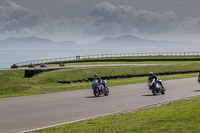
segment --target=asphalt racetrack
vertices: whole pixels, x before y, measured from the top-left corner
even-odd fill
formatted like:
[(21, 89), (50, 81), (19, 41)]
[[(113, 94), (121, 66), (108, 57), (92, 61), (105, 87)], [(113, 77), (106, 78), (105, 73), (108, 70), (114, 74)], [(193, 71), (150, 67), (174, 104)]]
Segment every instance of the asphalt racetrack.
[(167, 102), (179, 99), (200, 95), (200, 86), (197, 81), (197, 77), (191, 78), (172, 80), (163, 81), (163, 85), (165, 86), (166, 90), (166, 94), (164, 95), (153, 96), (151, 91), (148, 88), (147, 83), (143, 83), (137, 84), (109, 87), (110, 91), (110, 95), (106, 96), (94, 97), (92, 89), (64, 92), (47, 94), (28, 96), (21, 97), (9, 98), (0, 99), (0, 133), (6, 133), (21, 132), (44, 128), (64, 124), (96, 117), (109, 115), (110, 114), (122, 112), (153, 105)]
[(25, 70), (41, 69), (50, 69), (65, 68), (73, 68), (88, 67), (97, 67), (112, 66), (148, 66), (163, 65), (172, 65), (170, 64), (104, 64), (100, 65), (70, 65), (63, 67), (55, 66), (40, 68), (41, 67), (31, 68), (17, 68), (19, 69), (13, 68), (15, 69), (7, 68), (0, 68), (0, 70), (23, 70), (27, 69)]

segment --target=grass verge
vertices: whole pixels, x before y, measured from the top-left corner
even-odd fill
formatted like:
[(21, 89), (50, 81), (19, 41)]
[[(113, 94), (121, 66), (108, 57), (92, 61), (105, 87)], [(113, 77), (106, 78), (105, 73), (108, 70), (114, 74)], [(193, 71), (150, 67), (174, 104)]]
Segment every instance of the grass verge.
[[(88, 120), (52, 128), (36, 131), (34, 132), (59, 132), (63, 133), (70, 132), (81, 132), (85, 133), (92, 132), (98, 133), (103, 132), (147, 132), (153, 132), (151, 133), (160, 132), (200, 132), (200, 125), (199, 127), (200, 119), (200, 98), (196, 98), (194, 99), (180, 101), (170, 104), (165, 105), (158, 107), (146, 109), (142, 109), (126, 113), (118, 114), (105, 117)], [(77, 68), (62, 70), (54, 71), (37, 75), (32, 78), (24, 78), (24, 71), (0, 71), (0, 98), (19, 96), (39, 94), (58, 92), (63, 91), (67, 91), (91, 88), (91, 83), (87, 82), (67, 84), (60, 84), (56, 81), (63, 80), (73, 80), (84, 79), (90, 77), (92, 77), (94, 73), (98, 73), (101, 76), (111, 75), (134, 74), (138, 74), (147, 73), (151, 71), (156, 72), (176, 71), (195, 70), (199, 70), (200, 63), (197, 61), (188, 61), (186, 62), (163, 62), (163, 63), (172, 64), (174, 65), (162, 66), (134, 66), (108, 67), (84, 68)], [(117, 79), (108, 80), (108, 86), (112, 86), (130, 84), (147, 82), (147, 77), (143, 77), (139, 78)], [(163, 76), (159, 76), (160, 79), (165, 80), (173, 79), (194, 77), (198, 76), (197, 72), (192, 74), (184, 74)], [(145, 64), (150, 62), (148, 62), (141, 62)], [(162, 62), (155, 62), (161, 64)]]
[[(62, 62), (67, 66), (68, 65), (77, 65), (100, 64), (116, 64), (117, 61), (115, 60), (121, 60), (117, 62), (120, 63), (120, 64), (124, 62), (129, 63), (135, 63), (137, 59), (142, 60), (149, 60), (149, 59), (153, 61), (153, 59), (165, 59), (163, 60), (170, 59), (174, 60), (185, 59), (200, 59), (200, 56), (192, 56), (176, 55), (159, 56), (132, 56), (128, 57), (124, 56), (120, 57), (115, 57), (115, 55), (113, 55), (114, 57), (106, 57), (94, 58), (88, 58), (76, 60), (65, 61), (61, 61), (49, 62), (46, 63), (48, 67), (55, 66), (59, 66), (59, 63)], [(37, 67), (41, 67), (39, 66), (41, 65), (36, 63), (35, 66)], [(22, 68), (27, 67), (27, 65), (23, 66), (19, 66)], [(155, 60), (154, 63), (156, 63)], [(125, 61), (128, 60), (130, 61)], [(140, 61), (142, 62), (144, 61)]]
[[(11, 78), (4, 76), (5, 77), (0, 76), (0, 78), (3, 78), (4, 80), (1, 79), (2, 82), (0, 84), (0, 98), (15, 97), (19, 96), (23, 96), (39, 94), (53, 93), (57, 92), (68, 91), (78, 90), (87, 89), (91, 88), (91, 82), (74, 83), (68, 84), (62, 84), (54, 82), (50, 80), (45, 80), (45, 82), (40, 78), (37, 77), (37, 76), (33, 78), (24, 78), (22, 77), (23, 73), (23, 71), (17, 71), (15, 72), (11, 71), (7, 71), (7, 74), (11, 73)], [(120, 79), (116, 79), (108, 80), (108, 82), (107, 86), (113, 86), (130, 84), (141, 83), (147, 82), (147, 77), (142, 77), (138, 78), (136, 77), (134, 78)], [(195, 77), (198, 75), (195, 73), (191, 73), (193, 74), (185, 74), (173, 75), (163, 76), (159, 76), (159, 79), (165, 80), (183, 78)], [(37, 75), (40, 76), (42, 75)], [(1, 74), (1, 70), (0, 72)]]
[(91, 119), (86, 121), (82, 121), (56, 127), (35, 131), (32, 133), (46, 133), (50, 132), (69, 133), (98, 133), (104, 132), (105, 133), (131, 133), (135, 132), (140, 133), (154, 133), (158, 132), (167, 133), (191, 133), (195, 133), (200, 132), (200, 125), (199, 127), (200, 119), (200, 97), (195, 98), (187, 100), (178, 101), (157, 107), (144, 109), (140, 109), (136, 111), (134, 111), (118, 114), (108, 116), (99, 118)]
[[(24, 78), (24, 71), (22, 70), (4, 71), (0, 71), (0, 98), (12, 97), (32, 95), (39, 94), (50, 93), (75, 90), (86, 89), (91, 88), (91, 82), (82, 82), (67, 84), (62, 84), (57, 81), (66, 81), (83, 80), (88, 78), (92, 78), (94, 73), (96, 73), (100, 76), (113, 76), (133, 74), (143, 74), (151, 72), (159, 73), (166, 72), (183, 71), (200, 70), (200, 61), (158, 61), (154, 62), (147, 61), (149, 62), (141, 62), (144, 64), (167, 64), (169, 65), (146, 66), (114, 66), (98, 67), (78, 68), (74, 68), (58, 70), (42, 73), (38, 74), (31, 78)], [(113, 79), (108, 81), (108, 86), (111, 86), (129, 84), (147, 82), (147, 76), (142, 78), (118, 79)], [(196, 77), (198, 76), (197, 72), (192, 74), (179, 75), (165, 76), (163, 77), (159, 76), (159, 78), (163, 80), (167, 79), (171, 79), (191, 77)], [(131, 62), (120, 62), (126, 64)], [(188, 57), (180, 57), (183, 58), (190, 58)], [(142, 63), (140, 62), (133, 62), (136, 63)], [(114, 63), (120, 63), (119, 61)], [(87, 65), (87, 63), (83, 63), (83, 64)], [(88, 63), (89, 65), (91, 62)]]

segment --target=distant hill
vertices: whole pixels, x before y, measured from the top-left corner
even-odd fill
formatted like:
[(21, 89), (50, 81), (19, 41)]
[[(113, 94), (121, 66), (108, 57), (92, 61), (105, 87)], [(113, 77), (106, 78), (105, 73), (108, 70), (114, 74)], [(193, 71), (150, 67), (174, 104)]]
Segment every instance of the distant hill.
[(86, 44), (84, 46), (96, 48), (101, 48), (106, 47), (110, 48), (119, 47), (117, 48), (124, 47), (157, 47), (188, 47), (192, 45), (193, 46), (200, 46), (200, 44), (198, 43), (185, 42), (167, 41), (161, 41), (151, 40), (147, 40), (130, 35), (122, 35), (124, 36), (115, 37), (117, 38), (111, 37), (107, 37), (99, 41), (94, 43)]
[(56, 42), (53, 41), (48, 39), (40, 38), (33, 36), (29, 37), (23, 37), (19, 38), (11, 37), (4, 40), (1, 40), (0, 43), (0, 49), (44, 49), (61, 48), (73, 48), (77, 46), (77, 44), (73, 42), (70, 41)]
[(48, 39), (38, 38), (34, 36), (29, 36), (31, 37), (23, 37), (19, 38), (11, 37), (4, 40), (3, 41), (3, 42), (8, 43), (12, 43), (16, 42), (21, 43), (52, 43), (54, 42)]
[(107, 38), (100, 40), (98, 43), (97, 41), (95, 45), (100, 45), (112, 47), (129, 47), (138, 46), (138, 44), (147, 44), (151, 42), (131, 35), (123, 35), (125, 36), (116, 37), (118, 38), (108, 37)]
[(130, 35), (125, 35), (114, 38), (115, 37), (107, 37), (97, 42), (92, 43), (88, 44), (83, 44), (79, 45), (71, 41), (55, 42), (51, 40), (42, 38), (34, 37), (36, 36), (17, 38), (12, 37), (4, 40), (0, 40), (0, 49), (46, 49), (65, 48), (127, 48), (132, 47), (130, 48), (139, 47), (150, 47), (154, 48), (161, 47), (194, 47), (200, 47), (200, 43), (181, 42), (169, 41), (163, 41), (147, 40)]

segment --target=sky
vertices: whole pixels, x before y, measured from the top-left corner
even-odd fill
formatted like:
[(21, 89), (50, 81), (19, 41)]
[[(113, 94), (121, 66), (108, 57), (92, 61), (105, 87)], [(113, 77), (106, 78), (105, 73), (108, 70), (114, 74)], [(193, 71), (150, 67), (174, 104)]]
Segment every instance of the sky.
[(79, 44), (90, 43), (98, 41), (106, 37), (116, 37), (129, 34), (146, 39), (153, 40), (179, 41), (186, 42), (200, 42), (200, 0), (106, 0), (33, 0), (0, 0), (0, 41), (9, 37), (24, 37), (33, 36), (50, 39), (57, 42), (60, 41), (72, 41)]

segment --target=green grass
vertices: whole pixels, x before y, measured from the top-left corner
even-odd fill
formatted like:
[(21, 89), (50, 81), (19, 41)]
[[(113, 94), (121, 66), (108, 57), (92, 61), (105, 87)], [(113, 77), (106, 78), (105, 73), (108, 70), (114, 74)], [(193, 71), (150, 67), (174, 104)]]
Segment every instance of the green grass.
[[(185, 56), (181, 55), (183, 56), (177, 55), (170, 55), (168, 56), (138, 56), (122, 57), (114, 57), (92, 58), (76, 60), (64, 61), (59, 61), (51, 62), (47, 62), (47, 66), (49, 67), (54, 66), (59, 66), (59, 63), (61, 62), (65, 62), (63, 63), (67, 66), (68, 65), (81, 65), (98, 64), (120, 64), (129, 63), (133, 63), (134, 65), (135, 61), (130, 61), (128, 62), (122, 60), (130, 59), (200, 59), (200, 56)], [(116, 59), (121, 59), (122, 61), (119, 62), (115, 61), (105, 61), (108, 60), (114, 60)], [(35, 63), (36, 67), (40, 67), (40, 64), (36, 64)], [(91, 62), (78, 62), (81, 61), (86, 61), (86, 60)], [(152, 61), (149, 63), (157, 63)], [(26, 66), (20, 66), (23, 67), (28, 67)], [(96, 61), (100, 61), (101, 62), (96, 62)], [(75, 63), (70, 63), (70, 62), (74, 62)], [(142, 63), (141, 61), (140, 63)]]
[[(131, 63), (140, 64), (170, 64), (165, 66), (129, 66), (107, 67), (74, 68), (68, 69), (57, 70), (39, 74), (31, 78), (24, 78), (24, 70), (0, 71), (0, 98), (23, 96), (39, 94), (52, 93), (56, 92), (78, 90), (91, 88), (91, 82), (74, 83), (68, 84), (61, 84), (56, 82), (61, 81), (65, 81), (80, 80), (90, 78), (92, 78), (94, 73), (96, 73), (100, 76), (135, 74), (139, 74), (148, 73), (151, 71), (156, 72), (179, 71), (200, 70), (200, 61), (161, 61), (157, 62), (150, 61), (146, 62), (100, 62), (78, 63), (68, 63), (64, 65), (79, 65), (102, 64), (127, 64)], [(87, 133), (114, 132), (118, 133), (137, 132), (141, 133), (146, 132), (152, 133), (159, 132), (167, 133), (170, 132), (200, 132), (200, 125), (199, 127), (200, 119), (200, 98), (195, 98), (195, 99), (180, 101), (174, 103), (165, 105), (158, 107), (145, 109), (141, 109), (125, 113), (117, 114), (105, 117), (88, 120), (52, 128), (36, 131), (34, 132), (56, 132), (63, 133), (67, 132), (72, 133), (80, 133), (78, 132)], [(108, 87), (113, 86), (129, 84), (142, 83), (147, 82), (147, 77), (141, 77), (139, 78), (116, 79), (108, 80)], [(192, 73), (190, 74), (183, 74), (163, 76), (159, 76), (158, 75), (159, 79), (166, 80), (182, 78), (197, 77), (199, 73)], [(181, 58), (200, 58), (198, 57), (189, 56), (185, 57), (181, 57), (175, 56)], [(175, 58), (175, 57), (155, 57), (158, 58)], [(153, 57), (145, 57), (144, 58), (150, 59)], [(139, 56), (134, 58), (140, 58)]]
[[(155, 61), (157, 62), (151, 61), (147, 61), (145, 62), (98, 62), (76, 63), (70, 63), (67, 65), (72, 65), (79, 64), (77, 65), (100, 64), (110, 64), (108, 63), (117, 64), (121, 64), (119, 63), (126, 64), (130, 63), (141, 64), (167, 64), (169, 65), (149, 66), (116, 66), (98, 67), (78, 68), (74, 68), (57, 70), (38, 74), (31, 78), (24, 78), (24, 71), (22, 70), (4, 71), (0, 71), (0, 98), (22, 96), (40, 94), (74, 90), (87, 89), (91, 88), (91, 82), (81, 82), (77, 83), (65, 84), (58, 83), (58, 81), (68, 81), (81, 80), (89, 78), (92, 78), (94, 73), (96, 73), (100, 76), (112, 76), (132, 74), (142, 74), (152, 72), (158, 73), (160, 72), (177, 71), (181, 71), (200, 70), (200, 61)], [(127, 84), (147, 82), (147, 77), (142, 78), (121, 79), (109, 80), (108, 82), (108, 86), (122, 85)], [(195, 74), (178, 75), (159, 77), (161, 80), (178, 78), (195, 77), (199, 74), (193, 73)], [(143, 58), (176, 58), (174, 57), (140, 57)], [(191, 56), (183, 57), (176, 57), (177, 58), (200, 58), (198, 57)], [(125, 58), (131, 58), (130, 56)], [(139, 58), (138, 56), (133, 58)]]
[[(70, 74), (73, 74), (73, 72), (77, 72), (75, 74), (70, 77), (76, 79), (75, 75), (77, 75), (81, 76), (79, 78), (83, 78), (84, 74), (83, 73), (82, 77), (79, 72), (81, 71), (85, 71), (86, 73), (90, 72), (89, 77), (93, 76), (93, 72), (88, 70), (90, 70), (90, 68), (80, 69), (75, 68), (77, 69), (67, 69), (64, 71), (62, 70), (54, 71), (46, 73), (42, 73), (32, 78), (24, 78), (24, 71), (20, 70), (14, 71), (0, 71), (0, 98), (13, 97), (30, 95), (41, 94), (58, 92), (65, 91), (79, 90), (83, 89), (87, 89), (91, 88), (91, 82), (73, 83), (69, 84), (65, 84), (57, 83), (57, 81), (62, 80), (69, 78)], [(116, 79), (108, 80), (108, 86), (124, 85), (127, 84), (142, 83), (147, 82), (147, 77), (142, 77), (140, 78), (134, 78), (120, 79)], [(185, 74), (166, 76), (159, 76), (160, 79), (164, 80), (182, 78), (194, 77), (198, 76), (197, 72), (192, 74)]]
[[(191, 56), (193, 55), (189, 56), (182, 56), (176, 55), (178, 56), (172, 55), (168, 55), (170, 56), (133, 56), (125, 57), (127, 56), (118, 57), (112, 56), (114, 57), (105, 57), (107, 56), (101, 57), (99, 55), (99, 58), (88, 58), (76, 60), (64, 61), (61, 62), (67, 62), (65, 63), (69, 62), (78, 61), (83, 61), (87, 60), (92, 61), (94, 60), (95, 61), (101, 60), (102, 61), (110, 59), (112, 60), (119, 59), (193, 59), (191, 58), (195, 59), (193, 58), (198, 59), (200, 59), (200, 55), (198, 56)], [(60, 61), (55, 61), (57, 62), (52, 62), (55, 63), (60, 63)]]
[[(31, 78), (24, 78), (24, 70), (0, 71), (0, 98), (22, 96), (39, 94), (52, 93), (56, 92), (78, 90), (91, 88), (91, 82), (86, 82), (78, 83), (64, 84), (56, 83), (59, 81), (65, 81), (80, 80), (90, 78), (92, 78), (94, 73), (96, 73), (100, 76), (135, 74), (139, 74), (148, 73), (151, 71), (156, 72), (179, 71), (200, 70), (200, 61), (163, 61), (155, 62), (150, 61), (146, 62), (111, 62), (111, 64), (125, 64), (131, 63), (140, 64), (170, 64), (165, 66), (135, 66), (101, 67), (80, 68), (76, 68), (57, 70), (39, 74)], [(181, 101), (170, 104), (164, 105), (159, 107), (146, 109), (141, 109), (136, 111), (108, 116), (103, 118), (98, 118), (87, 121), (83, 121), (79, 122), (48, 129), (37, 131), (35, 132), (59, 132), (63, 133), (68, 132), (72, 133), (81, 132), (86, 133), (90, 132), (94, 133), (107, 132), (140, 132), (138, 133), (148, 132), (152, 133), (157, 132), (200, 132), (200, 125), (199, 127), (200, 119), (200, 98), (196, 98), (194, 99)], [(139, 78), (116, 79), (108, 80), (108, 87), (113, 86), (129, 84), (142, 83), (147, 82), (147, 77), (141, 77)], [(166, 80), (182, 78), (196, 77), (199, 75), (196, 73), (192, 73), (190, 74), (183, 74), (163, 76), (159, 76), (158, 75), (159, 79)], [(110, 64), (109, 62), (91, 62), (87, 63), (70, 63), (66, 65), (77, 65), (100, 64)], [(182, 58), (192, 58), (190, 57), (179, 57)], [(158, 57), (161, 58), (167, 58), (165, 57)], [(191, 57), (194, 58), (200, 58), (198, 57)], [(152, 58), (150, 57), (144, 57), (147, 58)]]
[(189, 62), (191, 63), (185, 62), (175, 64), (173, 63), (175, 62), (169, 62), (174, 64), (175, 65), (169, 65), (149, 66), (118, 66), (113, 67), (109, 66), (105, 67), (98, 67), (82, 68), (78, 68), (64, 69), (50, 72), (37, 75), (33, 78), (32, 79), (38, 78), (40, 79), (40, 83), (55, 83), (59, 81), (66, 81), (81, 80), (89, 78), (92, 78), (94, 73), (100, 74), (98, 75), (101, 76), (115, 76), (119, 75), (136, 74), (142, 74), (151, 72), (151, 71), (156, 73), (160, 72), (177, 71), (183, 71), (196, 70), (200, 70), (200, 62)]
[[(65, 66), (78, 65), (101, 65), (116, 64), (161, 64), (159, 63), (166, 64), (170, 64), (175, 62), (173, 62), (169, 63), (171, 62), (164, 62), (166, 61), (160, 62), (154, 62), (150, 61), (140, 62), (131, 62), (127, 61), (115, 62), (106, 62), (102, 61), (104, 62), (84, 62), (70, 63), (65, 63)], [(60, 65), (56, 64), (47, 64), (47, 68), (50, 67), (57, 67)], [(40, 65), (36, 64), (35, 67), (40, 67)], [(22, 68), (27, 68), (27, 66), (21, 66), (23, 67), (19, 67)], [(176, 63), (177, 65), (177, 62)]]
[(199, 126), (200, 120), (200, 97), (192, 99), (179, 101), (171, 103), (157, 107), (144, 109), (140, 109), (136, 111), (134, 111), (118, 114), (92, 119), (86, 121), (82, 121), (56, 127), (35, 131), (32, 133), (46, 133), (50, 132), (69, 133), (102, 133), (100, 132), (109, 133), (146, 133), (161, 133), (159, 132), (166, 133), (196, 133), (200, 132), (200, 124)]

